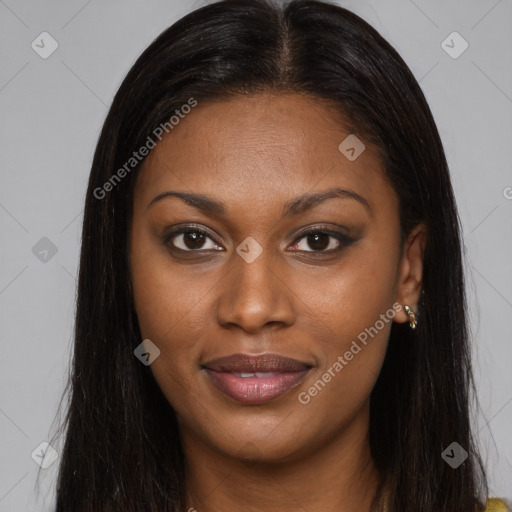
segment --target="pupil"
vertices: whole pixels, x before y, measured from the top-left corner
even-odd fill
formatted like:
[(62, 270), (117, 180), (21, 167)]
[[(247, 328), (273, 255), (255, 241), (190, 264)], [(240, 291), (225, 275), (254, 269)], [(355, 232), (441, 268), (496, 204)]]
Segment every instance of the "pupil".
[[(324, 249), (328, 246), (328, 235), (327, 235), (323, 233), (315, 233), (313, 234), (309, 234), (307, 238), (308, 239), (308, 243), (311, 248), (319, 250)], [(319, 241), (320, 238), (320, 243)]]
[(191, 231), (184, 233), (184, 241), (186, 246), (191, 249), (195, 249), (199, 248), (203, 245), (204, 241), (204, 235), (200, 233)]

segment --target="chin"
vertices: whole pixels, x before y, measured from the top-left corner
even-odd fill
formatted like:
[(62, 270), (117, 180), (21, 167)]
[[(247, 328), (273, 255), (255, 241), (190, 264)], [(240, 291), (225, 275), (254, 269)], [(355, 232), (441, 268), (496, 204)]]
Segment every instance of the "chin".
[[(248, 462), (259, 463), (269, 463), (290, 462), (296, 458), (300, 458), (301, 454), (307, 452), (307, 446), (313, 446), (315, 438), (321, 437), (313, 432), (309, 433), (303, 429), (305, 421), (300, 420), (294, 412), (286, 414), (274, 414), (262, 415), (258, 418), (246, 418), (236, 421), (231, 414), (230, 421), (225, 422), (220, 417), (218, 422), (224, 435), (220, 437), (212, 432), (208, 434), (210, 444), (215, 445), (217, 450), (224, 452), (228, 456)], [(289, 421), (293, 417), (293, 424)]]

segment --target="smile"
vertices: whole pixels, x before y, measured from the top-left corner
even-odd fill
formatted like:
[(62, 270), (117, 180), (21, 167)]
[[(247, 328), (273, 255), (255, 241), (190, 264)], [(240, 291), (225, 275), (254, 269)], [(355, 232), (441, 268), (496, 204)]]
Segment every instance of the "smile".
[(295, 387), (302, 381), (309, 372), (311, 366), (300, 361), (274, 354), (266, 354), (259, 356), (240, 354), (235, 354), (228, 357), (217, 359), (208, 363), (203, 366), (211, 384), (225, 395), (241, 404), (263, 404), (271, 401), (279, 397)]

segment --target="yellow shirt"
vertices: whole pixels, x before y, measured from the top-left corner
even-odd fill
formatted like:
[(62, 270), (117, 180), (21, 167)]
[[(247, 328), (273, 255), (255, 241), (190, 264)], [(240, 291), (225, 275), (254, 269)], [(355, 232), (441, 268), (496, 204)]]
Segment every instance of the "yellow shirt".
[(485, 512), (509, 512), (509, 508), (508, 508), (506, 503), (502, 500), (497, 498), (489, 498), (486, 503), (486, 507)]
[[(486, 507), (484, 512), (512, 512), (512, 505), (508, 504), (503, 500), (499, 498), (488, 498), (486, 501)], [(387, 505), (384, 505), (384, 512), (389, 512)]]

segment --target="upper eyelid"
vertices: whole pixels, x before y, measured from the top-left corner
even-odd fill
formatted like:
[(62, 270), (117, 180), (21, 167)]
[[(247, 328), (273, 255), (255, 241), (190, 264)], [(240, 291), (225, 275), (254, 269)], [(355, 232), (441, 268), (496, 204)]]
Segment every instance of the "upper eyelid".
[[(319, 225), (321, 226), (313, 226), (305, 228), (294, 237), (291, 243), (294, 244), (311, 233), (320, 232), (337, 239), (341, 244), (343, 240), (352, 238), (347, 234), (341, 232), (329, 227)], [(213, 242), (218, 245), (220, 245), (213, 236), (211, 236), (208, 230), (202, 227), (194, 225), (187, 225), (175, 229), (165, 236), (166, 241), (169, 242), (175, 237), (184, 233), (197, 231), (208, 237)], [(173, 247), (184, 252), (200, 252), (202, 249), (193, 250), (193, 249), (187, 251), (176, 247)], [(316, 252), (315, 250), (310, 252)]]
[[(211, 236), (209, 232), (203, 228), (192, 226), (185, 226), (175, 229), (177, 230), (172, 230), (166, 235), (164, 237), (165, 242), (168, 243), (176, 237), (185, 233), (190, 232), (198, 232), (208, 237), (213, 242), (218, 245), (220, 244)], [(202, 249), (185, 251), (185, 250), (174, 247), (179, 250), (186, 252), (198, 252)]]

